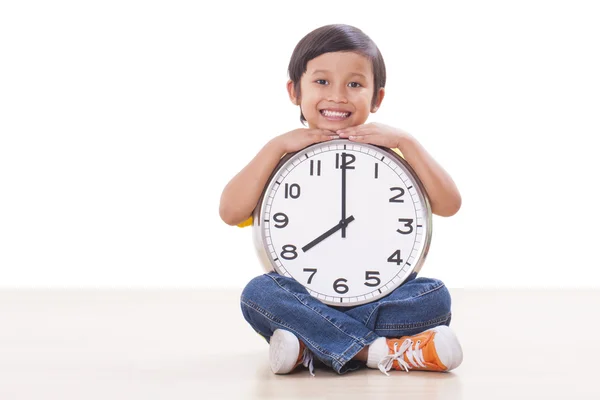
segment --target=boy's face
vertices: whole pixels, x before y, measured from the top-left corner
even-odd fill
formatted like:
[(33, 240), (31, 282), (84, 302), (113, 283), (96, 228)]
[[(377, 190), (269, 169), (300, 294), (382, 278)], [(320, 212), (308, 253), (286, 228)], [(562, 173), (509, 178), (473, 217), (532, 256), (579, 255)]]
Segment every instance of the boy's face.
[(384, 88), (379, 89), (379, 102), (372, 107), (371, 103), (374, 90), (374, 81), (371, 61), (362, 55), (352, 52), (329, 52), (308, 61), (307, 68), (300, 81), (301, 95), (299, 100), (294, 90), (292, 80), (288, 81), (287, 86), (288, 92), (293, 103), (300, 106), (310, 128), (328, 129), (334, 131), (352, 126), (361, 125), (367, 120), (369, 113), (377, 110), (384, 96)]

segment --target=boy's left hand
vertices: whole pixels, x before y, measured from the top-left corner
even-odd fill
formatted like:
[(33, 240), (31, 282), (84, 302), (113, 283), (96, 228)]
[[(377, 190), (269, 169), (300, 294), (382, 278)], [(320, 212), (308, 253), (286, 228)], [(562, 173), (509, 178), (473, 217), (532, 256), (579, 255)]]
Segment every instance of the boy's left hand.
[(340, 138), (347, 138), (352, 141), (377, 145), (389, 148), (398, 148), (402, 138), (409, 136), (409, 134), (399, 129), (380, 123), (369, 123), (367, 124), (359, 125), (342, 129), (336, 132)]

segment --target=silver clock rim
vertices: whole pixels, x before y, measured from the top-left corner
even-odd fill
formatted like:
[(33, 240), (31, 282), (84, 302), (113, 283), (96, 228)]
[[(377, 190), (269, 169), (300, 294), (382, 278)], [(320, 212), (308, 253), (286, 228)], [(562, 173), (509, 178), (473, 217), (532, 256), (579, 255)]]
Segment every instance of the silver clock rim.
[[(265, 200), (265, 196), (271, 189), (274, 183), (273, 178), (278, 175), (278, 171), (286, 166), (298, 153), (305, 152), (311, 148), (327, 144), (331, 145), (338, 144), (354, 144), (366, 147), (370, 147), (385, 154), (404, 166), (408, 172), (412, 181), (418, 186), (418, 193), (421, 200), (426, 207), (426, 234), (422, 252), (417, 262), (411, 266), (405, 275), (405, 277), (396, 287), (400, 286), (413, 274), (418, 274), (425, 262), (430, 246), (432, 235), (432, 213), (429, 198), (422, 183), (417, 177), (417, 175), (408, 162), (391, 149), (375, 145), (363, 143), (357, 143), (344, 139), (336, 139), (326, 142), (321, 142), (310, 145), (296, 152), (286, 154), (281, 159), (274, 169), (269, 177), (261, 195), (253, 212), (253, 240), (256, 253), (262, 266), (265, 271), (273, 271), (283, 276), (276, 265), (267, 252), (265, 244), (266, 242), (262, 225), (262, 218), (266, 204)], [(391, 290), (377, 296), (367, 299), (346, 304), (317, 298), (322, 303), (338, 307), (351, 307), (373, 302), (388, 296), (394, 290)]]

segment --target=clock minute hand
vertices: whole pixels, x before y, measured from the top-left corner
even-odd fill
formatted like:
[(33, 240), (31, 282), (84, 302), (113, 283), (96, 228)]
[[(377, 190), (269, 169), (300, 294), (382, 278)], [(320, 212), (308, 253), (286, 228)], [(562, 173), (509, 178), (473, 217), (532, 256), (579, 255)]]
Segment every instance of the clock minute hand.
[(304, 253), (319, 243), (339, 230), (346, 226), (355, 219), (354, 216), (350, 216), (344, 220), (341, 220), (338, 224), (303, 247), (301, 248)]
[[(345, 166), (346, 153), (342, 153), (342, 157), (341, 167), (342, 171), (341, 184), (342, 185), (341, 192), (341, 199), (342, 203), (341, 208), (341, 221), (344, 221), (346, 218), (346, 164)], [(346, 227), (344, 224), (341, 228), (341, 237), (344, 238), (346, 237)]]

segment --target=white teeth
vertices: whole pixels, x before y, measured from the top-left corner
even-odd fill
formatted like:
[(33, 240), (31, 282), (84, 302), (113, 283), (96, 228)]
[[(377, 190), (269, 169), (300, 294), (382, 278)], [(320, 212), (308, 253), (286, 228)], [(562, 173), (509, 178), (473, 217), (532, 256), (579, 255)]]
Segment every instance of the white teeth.
[(347, 117), (351, 114), (348, 112), (341, 112), (325, 110), (321, 110), (322, 114), (329, 117)]

